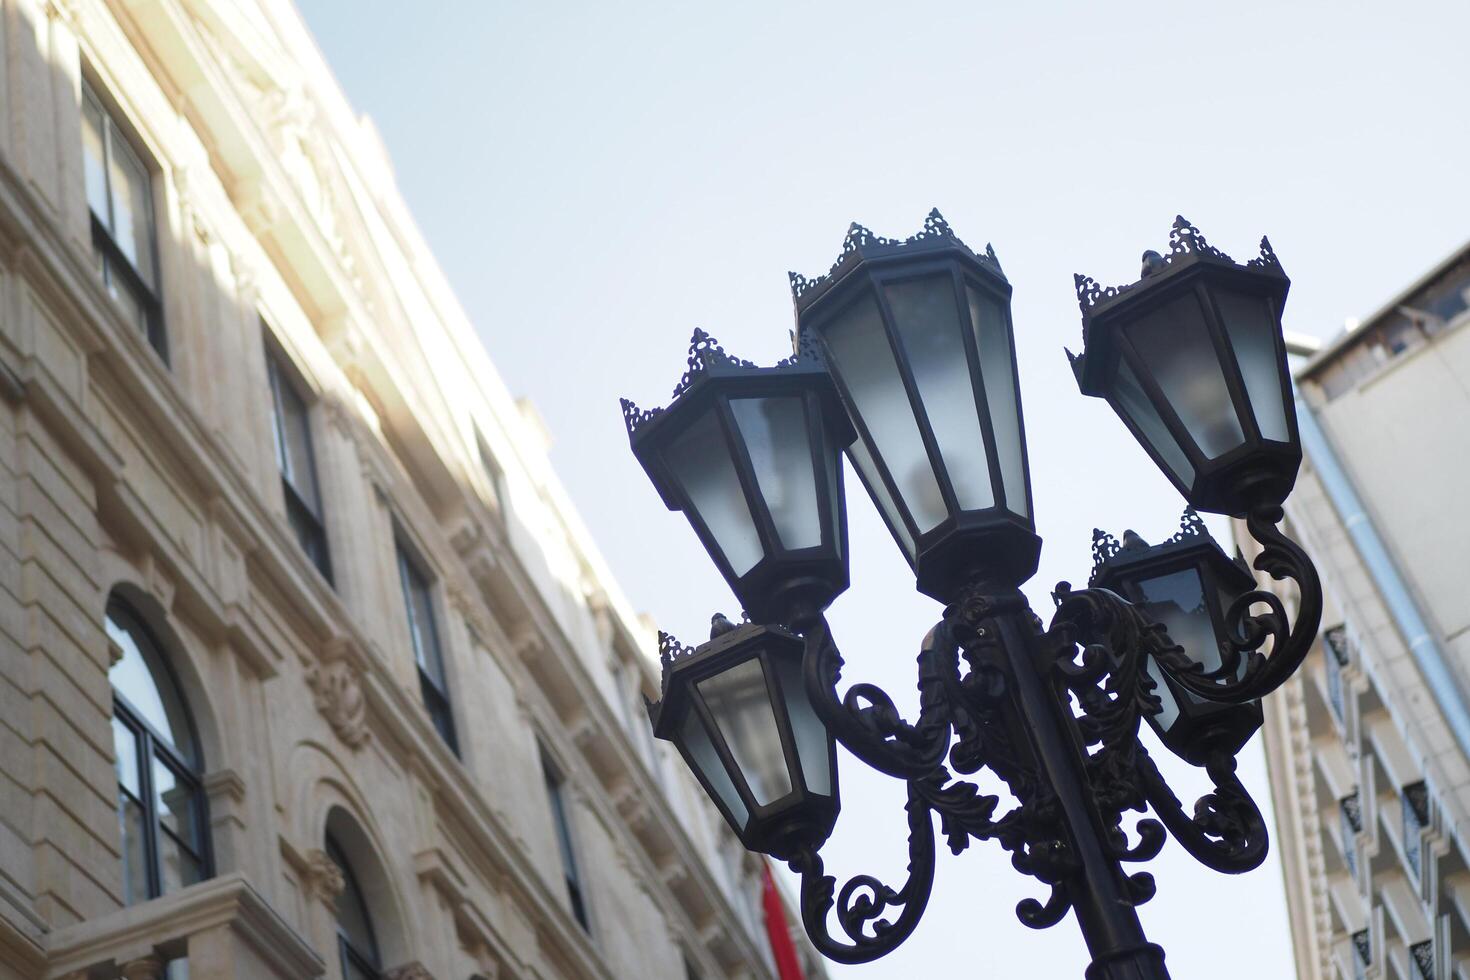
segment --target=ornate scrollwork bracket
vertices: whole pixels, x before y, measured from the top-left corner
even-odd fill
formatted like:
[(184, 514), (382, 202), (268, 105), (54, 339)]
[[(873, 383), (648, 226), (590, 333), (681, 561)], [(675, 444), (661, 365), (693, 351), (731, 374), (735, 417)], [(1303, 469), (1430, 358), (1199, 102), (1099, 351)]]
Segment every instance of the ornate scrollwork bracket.
[[(1246, 516), (1247, 531), (1262, 547), (1252, 566), (1278, 580), (1293, 580), (1298, 596), (1294, 618), (1289, 616), (1279, 596), (1261, 588), (1238, 597), (1226, 612), (1227, 634), (1219, 667), (1209, 672), (1179, 648), (1159, 654), (1159, 663), (1184, 688), (1206, 700), (1237, 704), (1258, 699), (1275, 690), (1296, 672), (1312, 648), (1320, 623), (1324, 599), (1318, 574), (1306, 551), (1279, 529), (1285, 514), (1279, 504), (1253, 508)], [(1269, 653), (1263, 652), (1269, 640)], [(1265, 611), (1253, 612), (1264, 605)]]
[[(1062, 585), (1052, 626), (1045, 631), (1018, 594), (997, 599), (975, 592), (955, 603), (925, 639), (918, 658), (920, 713), (916, 723), (905, 721), (888, 695), (872, 684), (857, 683), (838, 695), (843, 661), (824, 619), (814, 615), (796, 625), (806, 639), (805, 683), (816, 711), (842, 745), (872, 767), (907, 782), (908, 879), (896, 890), (869, 875), (856, 875), (839, 888), (814, 848), (803, 850), (790, 863), (802, 877), (801, 908), (804, 926), (819, 952), (840, 963), (865, 962), (887, 954), (912, 934), (925, 908), (935, 872), (935, 814), (950, 850), (959, 855), (973, 840), (996, 839), (1012, 856), (1013, 866), (1050, 887), (1046, 900), (1026, 899), (1016, 906), (1019, 920), (1036, 929), (1059, 923), (1090, 886), (1075, 845), (1079, 829), (1070, 825), (1015, 702), (1014, 672), (1034, 665), (1050, 678), (1056, 705), (1076, 739), (1091, 813), (1110, 859), (1124, 864), (1152, 860), (1171, 834), (1204, 865), (1230, 874), (1256, 868), (1267, 854), (1267, 832), (1261, 812), (1235, 775), (1233, 757), (1218, 754), (1204, 763), (1215, 788), (1186, 813), (1139, 739), (1140, 723), (1161, 706), (1146, 666), (1150, 657), (1162, 661), (1179, 650), (1164, 631), (1121, 597), (1102, 588), (1072, 592)], [(1017, 805), (1000, 814), (1000, 798), (959, 777), (988, 768), (1006, 783)], [(1151, 874), (1138, 872), (1119, 876), (1125, 904), (1143, 904), (1155, 893)], [(1128, 811), (1149, 812), (1130, 829), (1123, 828)], [(834, 937), (828, 923), (834, 916), (843, 938)]]

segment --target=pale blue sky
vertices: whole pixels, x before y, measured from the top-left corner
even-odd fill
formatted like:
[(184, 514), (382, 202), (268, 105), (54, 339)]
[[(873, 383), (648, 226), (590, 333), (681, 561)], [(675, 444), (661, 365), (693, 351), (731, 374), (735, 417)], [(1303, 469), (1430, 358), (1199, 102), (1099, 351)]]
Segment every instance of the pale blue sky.
[[(1287, 327), (1327, 337), (1349, 317), (1364, 316), (1470, 235), (1470, 117), (1465, 107), (1470, 5), (1463, 2), (1159, 4), (1009, 3), (469, 3), (303, 0), (304, 14), (353, 103), (379, 126), (410, 208), (511, 389), (534, 399), (555, 437), (554, 464), (632, 602), (688, 641), (697, 641), (711, 610), (735, 604), (680, 517), (666, 513), (628, 452), (616, 397), (662, 405), (681, 371), (689, 331), (701, 325), (737, 354), (766, 363), (786, 354), (792, 317), (785, 271), (824, 272), (852, 219), (890, 237), (913, 234), (932, 205), (975, 247), (991, 240), (1011, 281), (1038, 523), (1048, 548), (1027, 593), (1045, 615), (1051, 583), (1086, 580), (1092, 526), (1162, 537), (1174, 528), (1181, 502), (1103, 404), (1078, 395), (1061, 348), (1081, 341), (1071, 274), (1079, 270), (1109, 284), (1135, 279), (1141, 250), (1163, 247), (1175, 212), (1191, 217), (1213, 243), (1244, 260), (1266, 232), (1293, 281)], [(1042, 887), (1014, 872), (998, 846), (979, 844), (958, 859), (944, 854), (927, 918), (905, 948), (871, 967), (832, 968), (833, 975), (912, 978), (947, 965), (961, 976), (1079, 977), (1086, 960), (1073, 918), (1041, 934), (1020, 926), (1010, 909)], [(1172, 843), (1153, 867), (1161, 892), (1141, 913), (1179, 980), (1291, 975), (1279, 866), (1234, 879), (1200, 869)], [(914, 593), (907, 568), (854, 481), (850, 489), (854, 587), (831, 612), (849, 674), (910, 695), (914, 652), (939, 607)], [(851, 763), (842, 768), (844, 813), (826, 855), (834, 873), (902, 874), (902, 788)], [(1255, 747), (1243, 762), (1245, 780), (1266, 801), (1265, 770)]]

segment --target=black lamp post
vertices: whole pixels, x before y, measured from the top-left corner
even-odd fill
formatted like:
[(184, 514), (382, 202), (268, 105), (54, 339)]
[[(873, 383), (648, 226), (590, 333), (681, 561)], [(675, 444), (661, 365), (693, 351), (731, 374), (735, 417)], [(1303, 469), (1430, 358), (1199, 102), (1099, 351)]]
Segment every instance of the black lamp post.
[[(1019, 591), (1038, 561), (1006, 282), (992, 250), (970, 251), (934, 211), (920, 234), (900, 243), (853, 226), (829, 275), (813, 281), (793, 275), (799, 355), (771, 369), (732, 360), (700, 332), (670, 408), (645, 412), (623, 402), (634, 451), (670, 508), (682, 510), (756, 624), (735, 627), (718, 617), (709, 643), (690, 651), (664, 639), (664, 697), (649, 709), (658, 737), (672, 740), (745, 846), (786, 860), (802, 877), (802, 919), (815, 946), (834, 960), (860, 963), (886, 954), (912, 934), (928, 899), (935, 868), (934, 813), (956, 854), (974, 839), (997, 839), (1019, 869), (1049, 886), (1045, 901), (1023, 900), (1016, 913), (1029, 927), (1049, 927), (1074, 910), (1091, 953), (1090, 980), (1156, 980), (1167, 976), (1162, 949), (1146, 940), (1134, 909), (1155, 892), (1151, 875), (1122, 868), (1157, 855), (1168, 832), (1204, 864), (1230, 873), (1256, 868), (1267, 853), (1266, 825), (1234, 772), (1234, 756), (1262, 722), (1259, 699), (1291, 675), (1311, 645), (1321, 613), (1321, 590), (1308, 557), (1276, 528), (1301, 459), (1279, 319), (1288, 281), (1264, 239), (1261, 258), (1239, 267), (1179, 218), (1168, 258), (1147, 252), (1140, 282), (1106, 291), (1079, 277), (1086, 350), (1073, 360), (1084, 392), (1105, 397), (1193, 507), (1241, 516), (1263, 549), (1254, 567), (1299, 585), (1296, 618), (1211, 540), (1191, 510), (1176, 537), (1152, 548), (1130, 533), (1120, 543), (1099, 532), (1089, 589), (1056, 588), (1057, 612), (1044, 630)], [(910, 724), (877, 686), (857, 683), (838, 695), (842, 662), (822, 612), (849, 582), (839, 453), (843, 448), (912, 568), (920, 590), (948, 604), (919, 652), (920, 717)], [(898, 890), (860, 874), (839, 890), (818, 856), (839, 812), (834, 742), (908, 786), (910, 875)], [(1143, 721), (1180, 757), (1205, 768), (1216, 788), (1186, 814), (1138, 738)], [(1008, 784), (1013, 807), (957, 777), (985, 766)], [(1124, 813), (1151, 809), (1157, 816), (1124, 829)], [(833, 910), (845, 940), (828, 931)]]

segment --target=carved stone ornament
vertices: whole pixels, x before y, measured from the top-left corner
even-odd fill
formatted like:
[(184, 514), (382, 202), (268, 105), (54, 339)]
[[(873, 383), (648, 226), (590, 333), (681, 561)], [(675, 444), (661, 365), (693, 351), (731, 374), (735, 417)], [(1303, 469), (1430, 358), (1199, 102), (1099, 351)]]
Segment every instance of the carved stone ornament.
[(427, 968), (418, 961), (414, 961), (387, 971), (384, 975), (386, 980), (434, 980), (433, 976)]
[(307, 890), (312, 896), (333, 904), (346, 886), (342, 870), (322, 849), (313, 849), (306, 854), (306, 878)]
[(364, 744), (370, 736), (366, 721), (366, 706), (361, 687), (359, 670), (347, 652), (348, 642), (337, 637), (325, 646), (318, 661), (307, 668), (305, 681), (312, 692), (315, 706), (343, 742), (354, 749)]

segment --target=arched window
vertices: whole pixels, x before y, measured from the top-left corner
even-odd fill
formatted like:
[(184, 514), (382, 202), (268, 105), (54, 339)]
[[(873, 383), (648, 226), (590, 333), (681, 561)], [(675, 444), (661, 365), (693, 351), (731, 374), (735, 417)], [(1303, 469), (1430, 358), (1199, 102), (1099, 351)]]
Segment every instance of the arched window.
[(352, 867), (343, 849), (329, 831), (325, 840), (325, 852), (341, 871), (343, 879), (343, 889), (337, 900), (337, 925), (340, 965), (344, 980), (380, 980), (381, 959), (367, 901)]
[(109, 677), (113, 693), (113, 726), (123, 860), (124, 903), (133, 904), (179, 889), (211, 875), (206, 813), (200, 777), (202, 763), (192, 722), (177, 685), (152, 634), (126, 604), (114, 598), (106, 612), (106, 632), (114, 648)]

